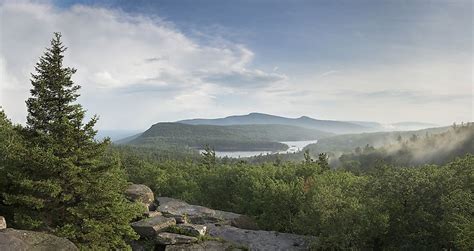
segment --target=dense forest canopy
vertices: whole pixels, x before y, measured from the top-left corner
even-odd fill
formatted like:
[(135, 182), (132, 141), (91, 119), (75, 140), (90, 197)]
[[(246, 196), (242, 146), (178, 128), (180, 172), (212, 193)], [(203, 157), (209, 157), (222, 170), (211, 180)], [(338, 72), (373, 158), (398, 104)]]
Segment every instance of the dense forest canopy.
[[(216, 158), (214, 150), (208, 147), (201, 157), (188, 148), (173, 146), (165, 149), (134, 146), (111, 146), (108, 139), (100, 141), (94, 140), (96, 117), (85, 122), (85, 111), (77, 101), (79, 88), (72, 80), (75, 69), (63, 66), (64, 47), (59, 33), (55, 33), (50, 46), (40, 59), (32, 77), (31, 97), (27, 100), (28, 116), (26, 125), (13, 125), (2, 111), (0, 115), (0, 211), (14, 227), (44, 231), (68, 238), (84, 249), (100, 250), (111, 249), (130, 249), (130, 241), (138, 237), (128, 223), (140, 215), (141, 208), (136, 204), (126, 200), (123, 194), (128, 182), (148, 185), (156, 195), (182, 199), (188, 202), (249, 215), (262, 229), (316, 236), (312, 246), (315, 250), (367, 249), (450, 250), (470, 250), (474, 248), (474, 160), (472, 123), (429, 131), (342, 135), (323, 138), (315, 145), (307, 147), (305, 152), (287, 156), (302, 156), (296, 161), (289, 161), (276, 155), (254, 164), (251, 160), (233, 160)], [(250, 130), (248, 137), (269, 140), (281, 140), (291, 132), (295, 138), (305, 131), (293, 132), (287, 127), (278, 127), (282, 135), (266, 135), (267, 126), (239, 126), (231, 128), (235, 134), (222, 130), (222, 136), (237, 136)], [(182, 127), (190, 125), (167, 124), (166, 130), (150, 131), (141, 136), (165, 137), (175, 130), (179, 136), (187, 137), (192, 134), (183, 134)], [(330, 168), (326, 153), (334, 150), (344, 153), (335, 167)]]

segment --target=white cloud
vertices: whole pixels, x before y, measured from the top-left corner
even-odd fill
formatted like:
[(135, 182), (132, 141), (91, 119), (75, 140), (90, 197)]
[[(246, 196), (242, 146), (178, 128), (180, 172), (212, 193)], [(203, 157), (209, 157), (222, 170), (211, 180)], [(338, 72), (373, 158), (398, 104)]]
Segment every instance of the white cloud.
[[(266, 72), (250, 67), (255, 54), (243, 45), (226, 42), (204, 44), (188, 37), (170, 23), (162, 21), (157, 17), (131, 15), (120, 11), (79, 5), (66, 9), (59, 9), (49, 4), (6, 1), (1, 6), (1, 25), (0, 72), (2, 76), (0, 88), (0, 100), (9, 115), (16, 121), (24, 121), (25, 114), (24, 105), (17, 109), (27, 96), (30, 84), (28, 79), (38, 58), (48, 45), (54, 31), (62, 32), (64, 44), (70, 49), (66, 52), (65, 65), (78, 69), (74, 81), (83, 86), (81, 101), (91, 112), (101, 114), (101, 127), (117, 127), (117, 118), (112, 117), (113, 110), (118, 109), (134, 119), (126, 122), (123, 127), (144, 127), (159, 120), (163, 121), (167, 110), (179, 111), (183, 114), (201, 109), (209, 109), (213, 107), (216, 93), (229, 93), (243, 85), (255, 89), (264, 88), (286, 79), (285, 75)], [(146, 113), (148, 118), (137, 118), (136, 110)]]
[(267, 62), (259, 57), (259, 65), (270, 65), (267, 71), (254, 67), (256, 53), (244, 45), (225, 40), (221, 35), (194, 29), (203, 39), (194, 39), (158, 17), (132, 15), (121, 11), (79, 5), (65, 9), (59, 9), (50, 4), (26, 1), (0, 1), (0, 103), (15, 122), (24, 122), (26, 115), (25, 101), (28, 97), (30, 85), (29, 76), (55, 31), (62, 31), (64, 44), (70, 48), (66, 53), (65, 65), (79, 69), (73, 80), (82, 86), (80, 101), (91, 114), (100, 114), (99, 127), (113, 129), (145, 128), (154, 123), (196, 117), (215, 117), (252, 112), (263, 112), (296, 117), (304, 115), (325, 119), (358, 120), (373, 120), (383, 122), (410, 121), (420, 121), (449, 124), (454, 120), (460, 121), (473, 120), (472, 55), (446, 53), (441, 50), (428, 53), (421, 48), (419, 54), (407, 55), (397, 57), (398, 62), (364, 62), (359, 65), (334, 62), (330, 65), (316, 65), (296, 62)]

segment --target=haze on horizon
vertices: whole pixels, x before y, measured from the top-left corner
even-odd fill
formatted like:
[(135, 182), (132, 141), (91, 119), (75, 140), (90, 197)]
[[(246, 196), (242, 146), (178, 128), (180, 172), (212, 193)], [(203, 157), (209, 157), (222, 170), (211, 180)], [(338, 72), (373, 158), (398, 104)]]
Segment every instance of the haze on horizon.
[(65, 61), (66, 65), (78, 69), (73, 80), (82, 87), (80, 101), (90, 114), (100, 115), (99, 129), (144, 129), (157, 122), (196, 118), (213, 118), (257, 112), (289, 117), (309, 116), (313, 118), (352, 121), (374, 121), (385, 123), (415, 121), (447, 125), (455, 121), (473, 121), (473, 51), (472, 2), (468, 0), (450, 1), (296, 1), (244, 0), (237, 2), (212, 0), (200, 1), (114, 1), (110, 0), (26, 1), (0, 0), (0, 104), (14, 122), (24, 123), (26, 116), (25, 102), (31, 87), (29, 78), (39, 57), (48, 45), (53, 32), (60, 31), (67, 49)]

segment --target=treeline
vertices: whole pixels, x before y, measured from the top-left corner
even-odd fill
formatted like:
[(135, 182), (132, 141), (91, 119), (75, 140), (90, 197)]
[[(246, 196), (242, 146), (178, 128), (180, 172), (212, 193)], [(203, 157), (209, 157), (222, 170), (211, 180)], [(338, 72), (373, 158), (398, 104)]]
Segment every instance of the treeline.
[(330, 170), (323, 157), (313, 161), (307, 154), (305, 161), (299, 163), (291, 162), (268, 163), (256, 165), (243, 161), (227, 164), (216, 158), (210, 152), (200, 160), (176, 161), (146, 161), (131, 154), (122, 154), (124, 166), (131, 181), (148, 185), (159, 195), (183, 199), (188, 202), (224, 210), (246, 214), (253, 217), (263, 229), (318, 236), (318, 240), (313, 243), (314, 249), (399, 249), (422, 250), (455, 249), (466, 250), (474, 247), (473, 215), (474, 211), (474, 155), (469, 155), (442, 166), (428, 165), (415, 168), (382, 165), (365, 172), (354, 173), (348, 170)]

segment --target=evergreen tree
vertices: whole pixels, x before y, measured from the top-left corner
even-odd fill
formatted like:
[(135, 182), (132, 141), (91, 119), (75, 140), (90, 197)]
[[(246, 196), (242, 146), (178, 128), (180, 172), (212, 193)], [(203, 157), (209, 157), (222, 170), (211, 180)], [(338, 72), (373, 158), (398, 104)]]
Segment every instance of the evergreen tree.
[(328, 155), (325, 153), (320, 153), (318, 156), (318, 161), (317, 161), (322, 170), (325, 171), (330, 170), (330, 167), (328, 161)]
[(70, 79), (77, 70), (63, 66), (63, 55), (66, 49), (61, 43), (61, 33), (55, 33), (50, 46), (35, 67), (37, 74), (32, 74), (31, 98), (26, 101), (28, 110), (27, 127), (19, 130), (25, 141), (26, 146), (21, 159), (17, 159), (16, 164), (6, 171), (11, 184), (3, 194), (4, 203), (13, 211), (14, 225), (23, 228), (48, 230), (70, 239), (83, 247), (95, 249), (101, 248), (110, 249), (124, 248), (128, 247), (125, 241), (137, 237), (129, 225), (129, 221), (139, 214), (139, 207), (125, 200), (123, 193), (127, 185), (118, 159), (113, 156), (106, 156), (106, 149), (109, 144), (109, 139), (99, 142), (94, 139), (97, 132), (93, 128), (97, 120), (96, 116), (84, 124), (85, 111), (80, 104), (76, 103), (79, 87)]
[(215, 151), (208, 145), (206, 145), (204, 151), (201, 153), (202, 157), (202, 164), (207, 167), (210, 168), (215, 166), (217, 161)]

